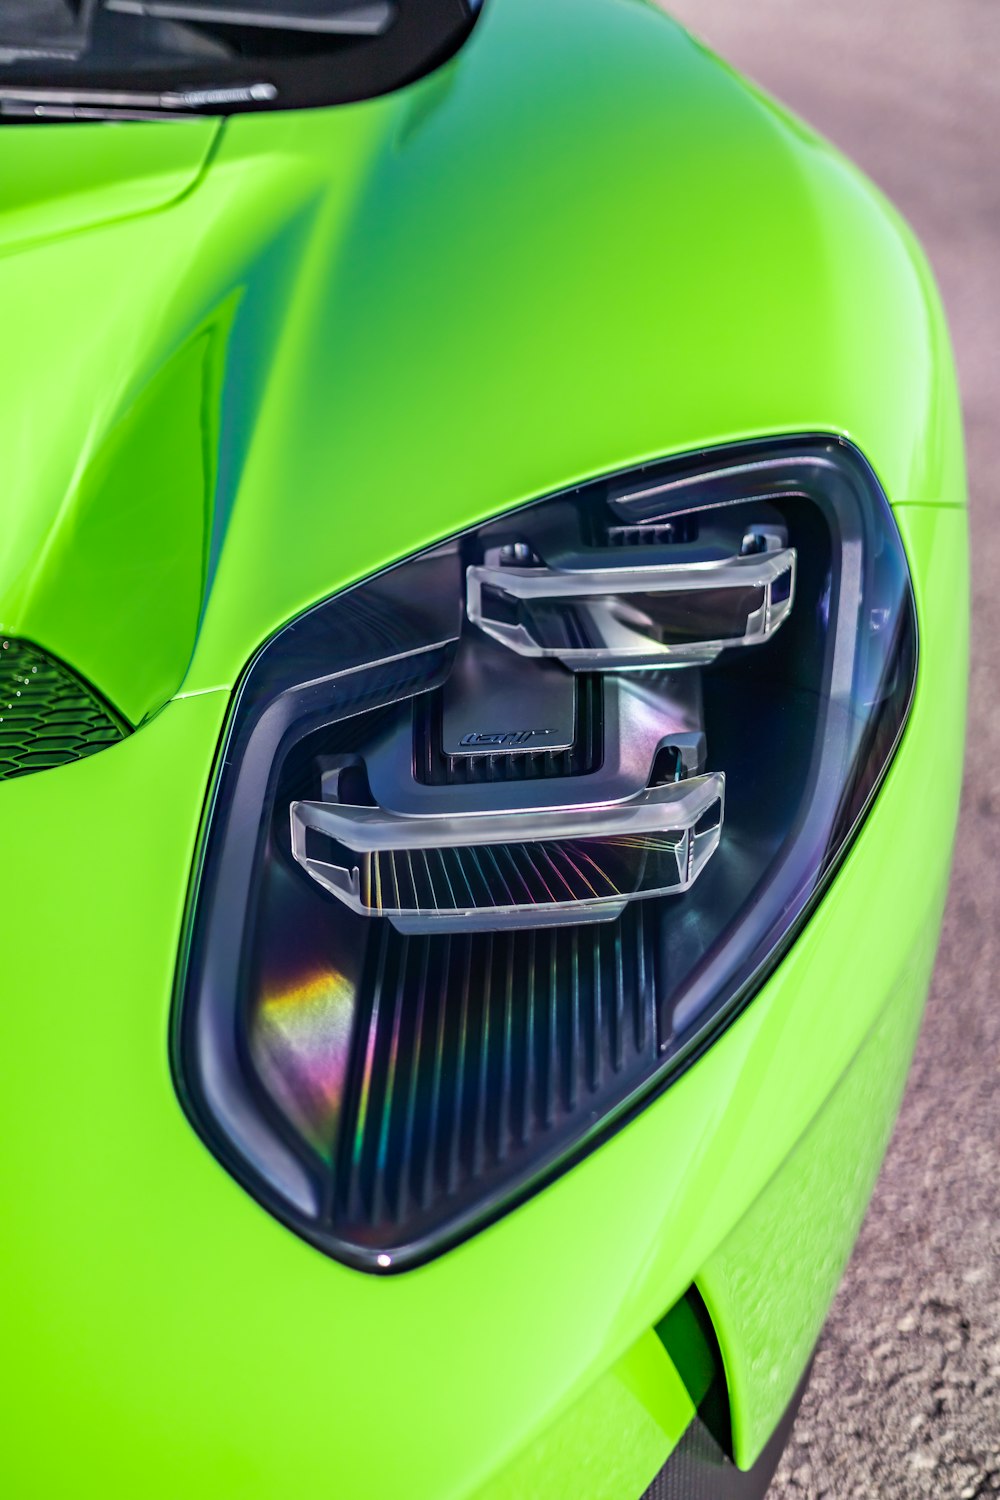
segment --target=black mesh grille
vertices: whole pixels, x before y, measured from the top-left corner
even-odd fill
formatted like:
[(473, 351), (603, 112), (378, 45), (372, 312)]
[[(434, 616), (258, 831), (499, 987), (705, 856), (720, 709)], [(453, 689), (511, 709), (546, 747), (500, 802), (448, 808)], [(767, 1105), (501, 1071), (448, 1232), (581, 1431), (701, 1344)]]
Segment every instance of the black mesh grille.
[(440, 692), (422, 696), (414, 705), (415, 769), (417, 780), (428, 785), (466, 785), (590, 774), (601, 766), (603, 751), (602, 685), (598, 674), (578, 674), (576, 680), (576, 735), (574, 745), (562, 751), (536, 751), (458, 756), (444, 754), (442, 747), (442, 702)]
[(19, 640), (0, 639), (0, 780), (20, 776), (72, 762), (121, 740), (128, 730), (109, 708), (74, 672), (36, 647)]
[(331, 1228), (342, 1241), (380, 1250), (411, 1244), (471, 1206), (488, 1206), (572, 1144), (647, 1077), (660, 1049), (658, 915), (638, 902), (615, 923), (499, 934), (418, 937), (401, 935), (385, 922), (374, 937), (361, 992), (334, 1175)]

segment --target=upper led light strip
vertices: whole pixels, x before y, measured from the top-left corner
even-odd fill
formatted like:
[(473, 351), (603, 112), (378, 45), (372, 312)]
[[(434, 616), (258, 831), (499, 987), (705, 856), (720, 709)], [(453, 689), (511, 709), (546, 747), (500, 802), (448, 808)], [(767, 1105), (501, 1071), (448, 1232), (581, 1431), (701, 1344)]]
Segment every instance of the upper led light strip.
[(596, 671), (711, 662), (725, 647), (755, 645), (770, 638), (788, 615), (794, 602), (796, 551), (769, 539), (767, 551), (718, 560), (648, 566), (607, 566), (590, 569), (559, 569), (501, 564), (498, 553), (488, 554), (486, 564), (467, 568), (467, 610), (469, 619), (498, 641), (522, 655), (554, 657), (573, 669)]
[[(290, 809), (293, 856), (312, 878), (360, 916), (386, 917), (402, 931), (431, 932), (456, 927), (469, 931), (607, 920), (617, 917), (631, 899), (684, 892), (693, 884), (718, 845), (723, 817), (725, 777), (720, 772), (645, 790), (621, 803), (475, 814), (408, 816), (373, 808), (330, 802), (294, 801)], [(325, 858), (317, 857), (310, 834), (326, 840)]]

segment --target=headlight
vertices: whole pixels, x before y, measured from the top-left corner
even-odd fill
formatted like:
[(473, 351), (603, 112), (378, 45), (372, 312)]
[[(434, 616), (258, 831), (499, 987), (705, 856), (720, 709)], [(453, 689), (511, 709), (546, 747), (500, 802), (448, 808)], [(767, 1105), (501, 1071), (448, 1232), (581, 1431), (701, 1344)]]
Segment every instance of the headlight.
[(361, 1268), (400, 1268), (438, 1252), (540, 1185), (665, 1084), (747, 1002), (794, 934), (857, 828), (900, 737), (914, 684), (917, 634), (906, 562), (888, 505), (863, 458), (847, 444), (820, 438), (731, 448), (613, 476), (513, 511), (340, 594), (282, 630), (252, 662), (235, 701), (207, 829), (174, 1038), (178, 1084), (194, 1123), (232, 1173), (277, 1216), (326, 1252)]

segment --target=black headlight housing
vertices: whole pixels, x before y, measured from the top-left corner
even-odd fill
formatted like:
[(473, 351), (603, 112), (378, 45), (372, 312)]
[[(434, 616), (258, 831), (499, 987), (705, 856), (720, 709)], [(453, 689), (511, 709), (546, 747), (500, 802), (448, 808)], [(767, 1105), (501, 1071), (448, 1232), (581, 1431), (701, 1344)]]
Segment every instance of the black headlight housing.
[(476, 22), (483, 0), (49, 0), (0, 6), (0, 121), (135, 120), (325, 106), (372, 98), (413, 82), (444, 63), (464, 44)]
[(617, 473), (509, 512), (350, 588), (287, 626), (256, 655), (236, 694), (210, 804), (181, 973), (173, 1042), (177, 1087), (195, 1127), (235, 1177), (279, 1218), (325, 1252), (360, 1269), (398, 1270), (434, 1256), (542, 1186), (669, 1083), (748, 1002), (798, 931), (860, 825), (903, 731), (916, 673), (916, 621), (906, 562), (890, 508), (869, 466), (853, 446), (825, 436), (739, 445)]

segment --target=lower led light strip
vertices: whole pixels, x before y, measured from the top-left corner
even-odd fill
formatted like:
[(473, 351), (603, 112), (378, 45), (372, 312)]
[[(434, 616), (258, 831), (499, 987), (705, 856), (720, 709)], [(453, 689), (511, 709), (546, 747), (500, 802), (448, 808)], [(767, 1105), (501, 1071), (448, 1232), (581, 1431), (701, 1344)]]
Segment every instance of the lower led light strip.
[(290, 809), (293, 857), (314, 880), (360, 916), (386, 917), (402, 932), (434, 932), (460, 927), (467, 931), (612, 920), (630, 900), (684, 892), (694, 883), (719, 843), (724, 808), (724, 774), (716, 773), (650, 789), (619, 803), (481, 814), (401, 816), (380, 809), (332, 802), (294, 801)]

